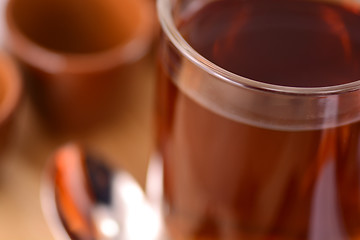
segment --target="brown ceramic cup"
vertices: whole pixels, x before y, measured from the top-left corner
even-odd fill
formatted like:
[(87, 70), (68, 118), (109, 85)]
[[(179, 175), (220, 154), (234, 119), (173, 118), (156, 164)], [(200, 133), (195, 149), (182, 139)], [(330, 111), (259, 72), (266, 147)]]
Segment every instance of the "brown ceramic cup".
[(15, 64), (11, 58), (7, 55), (3, 53), (0, 53), (0, 151), (4, 150), (4, 149), (7, 144), (9, 139), (14, 116), (21, 97), (22, 88), (22, 84), (21, 79)]
[(144, 56), (151, 45), (155, 28), (155, 20), (153, 6), (148, 0), (88, 0), (84, 1), (64, 0), (10, 0), (6, 10), (7, 28), (8, 32), (7, 45), (20, 64), (24, 74), (28, 88), (34, 104), (46, 121), (53, 127), (63, 129), (81, 129), (90, 126), (109, 115), (117, 104), (115, 97), (120, 94), (118, 90), (127, 85), (126, 81), (132, 81), (126, 70)]

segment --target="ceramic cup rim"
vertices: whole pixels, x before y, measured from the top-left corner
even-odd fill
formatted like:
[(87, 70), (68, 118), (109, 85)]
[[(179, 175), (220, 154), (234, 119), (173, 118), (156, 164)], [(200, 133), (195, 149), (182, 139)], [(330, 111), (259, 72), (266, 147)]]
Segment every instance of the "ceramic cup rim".
[(150, 47), (153, 38), (155, 34), (155, 10), (148, 0), (128, 0), (134, 4), (137, 4), (136, 8), (139, 12), (139, 24), (137, 24), (132, 37), (124, 43), (120, 43), (115, 46), (102, 51), (92, 52), (81, 54), (75, 54), (57, 51), (45, 47), (37, 43), (23, 33), (17, 24), (12, 13), (14, 6), (14, 0), (11, 0), (7, 3), (5, 11), (7, 39), (6, 43), (16, 57), (33, 67), (40, 69), (45, 72), (54, 74), (59, 73), (83, 73), (107, 70), (121, 65), (130, 64), (138, 60), (145, 55)]
[(3, 97), (0, 101), (0, 125), (3, 125), (11, 116), (14, 112), (20, 100), (22, 91), (22, 83), (20, 75), (15, 63), (6, 53), (0, 51), (0, 79), (1, 85), (5, 86), (4, 89)]

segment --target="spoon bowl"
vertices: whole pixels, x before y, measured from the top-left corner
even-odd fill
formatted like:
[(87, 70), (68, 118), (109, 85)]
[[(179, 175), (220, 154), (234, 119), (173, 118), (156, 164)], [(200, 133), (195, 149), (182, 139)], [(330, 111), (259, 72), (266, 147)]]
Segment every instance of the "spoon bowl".
[(154, 240), (166, 240), (160, 213), (149, 202), (140, 186), (130, 174), (123, 170), (114, 171), (104, 163), (103, 159), (75, 143), (70, 143), (58, 149), (51, 157), (45, 170), (41, 190), (41, 201), (45, 217), (54, 236), (58, 240), (64, 240), (77, 239), (82, 240), (95, 239), (108, 240), (112, 239), (125, 240), (145, 239)]

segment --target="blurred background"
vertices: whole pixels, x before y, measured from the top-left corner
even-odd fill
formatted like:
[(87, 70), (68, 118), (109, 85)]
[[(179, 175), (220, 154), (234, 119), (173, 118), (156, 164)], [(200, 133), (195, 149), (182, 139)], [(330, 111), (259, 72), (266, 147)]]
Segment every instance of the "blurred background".
[[(30, 98), (26, 87), (23, 93), (22, 98), (16, 113), (11, 131), (4, 150), (0, 156), (0, 239), (9, 239), (13, 240), (22, 239), (53, 239), (43, 216), (39, 198), (41, 181), (44, 167), (53, 152), (64, 143), (75, 140), (81, 142), (105, 156), (106, 161), (115, 168), (123, 167), (135, 176), (139, 183), (144, 186), (148, 159), (152, 146), (152, 132), (151, 128), (152, 122), (154, 83), (154, 50), (153, 44), (132, 69), (130, 74), (134, 80), (127, 87), (127, 98), (118, 101), (126, 101), (126, 104), (119, 102), (119, 107), (115, 107), (109, 119), (105, 122), (78, 133), (72, 132), (57, 131), (44, 125), (43, 121), (35, 109), (34, 104)], [(6, 49), (4, 42), (6, 36), (4, 14), (6, 0), (0, 0), (0, 40), (2, 49)]]

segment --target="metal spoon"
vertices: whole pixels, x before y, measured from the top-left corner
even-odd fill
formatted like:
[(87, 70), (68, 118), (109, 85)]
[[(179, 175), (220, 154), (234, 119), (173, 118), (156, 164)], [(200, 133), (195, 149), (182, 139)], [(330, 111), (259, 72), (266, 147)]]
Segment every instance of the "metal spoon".
[(115, 239), (122, 240), (160, 240), (167, 239), (163, 229), (163, 225), (159, 211), (150, 204), (141, 188), (130, 174), (122, 170), (113, 171), (102, 159), (76, 144), (68, 144), (58, 149), (50, 159), (45, 172), (41, 190), (41, 200), (44, 214), (56, 239), (61, 240), (111, 240)]

